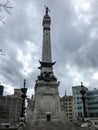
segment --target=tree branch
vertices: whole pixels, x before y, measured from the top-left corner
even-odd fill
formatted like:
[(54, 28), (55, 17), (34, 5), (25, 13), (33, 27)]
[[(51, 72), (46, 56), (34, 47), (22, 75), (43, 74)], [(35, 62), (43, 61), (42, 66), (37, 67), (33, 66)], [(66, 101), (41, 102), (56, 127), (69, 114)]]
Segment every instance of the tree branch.
[(1, 48), (0, 50), (0, 55), (6, 56), (5, 55), (5, 54)]
[[(14, 8), (10, 6), (9, 5), (9, 1), (7, 0), (6, 3), (0, 3), (0, 12), (3, 13), (1, 12), (3, 8), (5, 11), (6, 12), (9, 14), (10, 14), (12, 13), (8, 10)], [(0, 17), (0, 21), (4, 24), (5, 24), (4, 19), (3, 21), (4, 17), (4, 16), (1, 15)]]
[(0, 16), (0, 21), (4, 24), (5, 24), (4, 19), (3, 21), (4, 17), (5, 16)]

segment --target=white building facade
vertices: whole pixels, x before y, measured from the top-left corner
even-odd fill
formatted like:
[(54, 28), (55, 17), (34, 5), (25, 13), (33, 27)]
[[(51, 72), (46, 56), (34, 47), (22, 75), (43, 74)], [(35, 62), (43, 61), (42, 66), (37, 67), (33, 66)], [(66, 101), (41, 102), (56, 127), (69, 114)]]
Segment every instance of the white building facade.
[(73, 122), (74, 120), (74, 114), (73, 101), (73, 96), (68, 96), (64, 95), (66, 96), (61, 97), (60, 101), (61, 103), (61, 108), (65, 111), (66, 115), (66, 116), (70, 122)]

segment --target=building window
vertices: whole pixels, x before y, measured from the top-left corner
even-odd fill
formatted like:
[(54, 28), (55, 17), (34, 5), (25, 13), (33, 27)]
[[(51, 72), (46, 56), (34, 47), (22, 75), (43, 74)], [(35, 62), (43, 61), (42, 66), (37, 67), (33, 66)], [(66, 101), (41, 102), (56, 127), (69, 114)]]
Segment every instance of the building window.
[(90, 113), (90, 117), (94, 117), (94, 113)]
[(80, 111), (78, 114), (79, 117), (82, 117), (82, 113)]
[(98, 125), (98, 122), (94, 122), (95, 125)]

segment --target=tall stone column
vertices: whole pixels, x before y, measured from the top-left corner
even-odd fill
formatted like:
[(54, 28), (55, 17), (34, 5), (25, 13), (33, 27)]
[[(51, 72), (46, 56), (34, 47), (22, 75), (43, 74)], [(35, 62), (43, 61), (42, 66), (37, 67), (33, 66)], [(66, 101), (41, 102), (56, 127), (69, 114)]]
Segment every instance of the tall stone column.
[(53, 66), (55, 63), (56, 62), (52, 62), (52, 58), (51, 47), (50, 29), (51, 19), (49, 15), (48, 16), (49, 10), (47, 6), (46, 8), (46, 12), (44, 17), (43, 18), (42, 27), (43, 25), (43, 37), (42, 54), (42, 60), (40, 61), (40, 65), (39, 70), (40, 68), (40, 74), (37, 79), (35, 85), (35, 92), (34, 107), (32, 119), (33, 121), (40, 120), (48, 121), (53, 120), (53, 121), (57, 120), (61, 120), (62, 118), (61, 108), (60, 104), (59, 93), (58, 91), (59, 83), (53, 72)]

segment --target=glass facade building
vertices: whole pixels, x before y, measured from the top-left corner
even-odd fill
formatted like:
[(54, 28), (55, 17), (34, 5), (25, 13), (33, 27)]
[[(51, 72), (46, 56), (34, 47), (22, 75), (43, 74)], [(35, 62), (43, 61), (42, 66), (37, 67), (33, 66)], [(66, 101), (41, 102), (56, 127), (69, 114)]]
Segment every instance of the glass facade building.
[[(89, 89), (85, 87), (82, 89), (85, 89), (86, 93), (85, 94), (86, 100), (85, 101), (86, 109), (86, 113), (88, 118), (98, 117), (98, 89), (91, 90), (87, 90)], [(72, 87), (73, 95), (73, 99), (74, 113), (74, 119), (79, 120), (81, 120), (84, 115), (83, 114), (83, 101), (81, 100), (81, 96), (82, 96), (80, 92), (81, 88), (81, 86), (74, 86)]]
[(87, 105), (87, 116), (90, 117), (98, 117), (98, 89), (93, 89), (95, 90), (87, 91), (86, 99)]
[[(84, 118), (83, 111), (83, 102), (81, 98), (82, 96), (80, 92), (81, 90), (81, 86), (73, 86), (72, 89), (73, 95), (73, 99), (74, 113), (74, 119), (77, 120), (82, 120), (83, 116)], [(86, 92), (87, 91), (89, 90), (87, 88), (83, 86), (83, 88)]]

